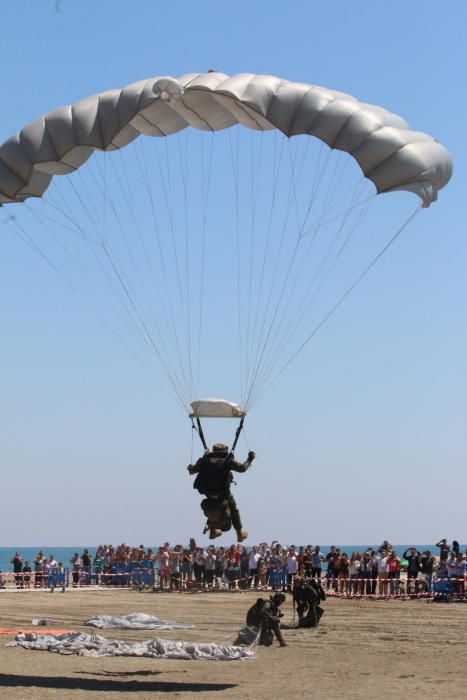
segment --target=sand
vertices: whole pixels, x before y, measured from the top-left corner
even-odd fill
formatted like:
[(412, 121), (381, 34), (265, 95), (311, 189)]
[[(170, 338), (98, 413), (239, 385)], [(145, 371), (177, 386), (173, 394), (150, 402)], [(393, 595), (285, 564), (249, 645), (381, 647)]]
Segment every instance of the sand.
[[(412, 698), (445, 698), (451, 700), (466, 698), (467, 604), (435, 604), (420, 600), (405, 601), (351, 600), (333, 599), (325, 602), (326, 614), (317, 630), (288, 630), (284, 632), (289, 647), (258, 648), (255, 659), (234, 662), (192, 661), (163, 661), (133, 658), (90, 658), (60, 655), (3, 646), (13, 637), (0, 636), (0, 698), (69, 699), (182, 698), (292, 700), (302, 698), (325, 699)], [(0, 626), (13, 628), (30, 627), (34, 617), (51, 617), (55, 626), (90, 632), (82, 621), (96, 614), (125, 614), (137, 611), (146, 612), (171, 621), (195, 623), (196, 629), (159, 633), (166, 638), (231, 643), (243, 621), (246, 610), (256, 597), (255, 592), (239, 593), (158, 594), (123, 590), (82, 590), (63, 593), (0, 591)], [(108, 630), (97, 633), (128, 640), (151, 638), (158, 635), (150, 631)], [(290, 599), (284, 607), (284, 622), (291, 622), (293, 611)]]

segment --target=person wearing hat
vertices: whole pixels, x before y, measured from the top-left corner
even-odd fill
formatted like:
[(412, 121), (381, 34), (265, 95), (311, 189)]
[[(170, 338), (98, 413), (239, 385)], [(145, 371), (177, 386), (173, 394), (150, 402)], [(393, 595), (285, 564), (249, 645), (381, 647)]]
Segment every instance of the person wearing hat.
[[(212, 505), (217, 506), (218, 512), (224, 523), (222, 527), (224, 531), (230, 529), (230, 521), (237, 533), (237, 541), (242, 542), (248, 537), (248, 533), (243, 530), (240, 513), (230, 489), (233, 479), (232, 472), (245, 473), (255, 458), (255, 453), (250, 450), (246, 461), (242, 463), (235, 460), (233, 453), (229, 452), (228, 446), (218, 442), (213, 447), (212, 451), (206, 453), (193, 465), (189, 465), (187, 469), (190, 475), (197, 474), (193, 485), (200, 493), (208, 497), (200, 504), (205, 513)], [(213, 523), (208, 515), (208, 527), (210, 532), (209, 537), (213, 539), (221, 535), (223, 531)], [(230, 511), (230, 520), (226, 512)]]

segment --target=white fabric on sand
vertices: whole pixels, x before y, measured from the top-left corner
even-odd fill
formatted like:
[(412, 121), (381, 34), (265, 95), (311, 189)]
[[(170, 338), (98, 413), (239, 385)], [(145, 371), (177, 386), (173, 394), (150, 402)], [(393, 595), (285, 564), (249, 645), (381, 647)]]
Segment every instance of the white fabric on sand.
[(157, 629), (162, 630), (185, 629), (191, 629), (196, 626), (192, 624), (187, 624), (175, 623), (160, 619), (152, 615), (140, 612), (136, 612), (121, 616), (114, 616), (102, 615), (91, 618), (85, 621), (85, 625), (103, 629)]
[(64, 655), (74, 655), (99, 657), (110, 656), (123, 656), (146, 657), (162, 659), (203, 660), (217, 660), (224, 661), (245, 659), (253, 656), (254, 652), (239, 646), (194, 642), (174, 641), (158, 638), (140, 642), (131, 642), (115, 639), (108, 639), (97, 635), (76, 632), (60, 635), (37, 635), (33, 633), (23, 633), (16, 635), (15, 639), (6, 646), (20, 646), (27, 649), (40, 650), (58, 653)]

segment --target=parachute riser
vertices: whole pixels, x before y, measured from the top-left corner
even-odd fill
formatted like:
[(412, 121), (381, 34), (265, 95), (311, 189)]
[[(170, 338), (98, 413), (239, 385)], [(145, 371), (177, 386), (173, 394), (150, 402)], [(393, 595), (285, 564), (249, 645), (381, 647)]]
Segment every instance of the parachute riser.
[[(205, 450), (205, 451), (209, 451), (204, 434), (201, 423), (200, 418), (196, 417), (196, 426), (192, 416), (190, 416), (192, 424), (192, 429), (196, 431)], [(244, 424), (244, 417), (242, 417), (236, 431), (234, 441), (230, 451), (234, 452)]]
[(190, 416), (192, 424), (192, 429), (196, 431), (201, 441), (206, 452), (208, 451), (208, 447), (205, 438), (202, 428), (200, 420), (197, 416), (197, 419), (196, 417), (197, 427), (195, 426), (194, 421), (192, 416)]
[(235, 438), (230, 452), (234, 452), (241, 432), (243, 428), (244, 421), (244, 417), (242, 417), (236, 431)]

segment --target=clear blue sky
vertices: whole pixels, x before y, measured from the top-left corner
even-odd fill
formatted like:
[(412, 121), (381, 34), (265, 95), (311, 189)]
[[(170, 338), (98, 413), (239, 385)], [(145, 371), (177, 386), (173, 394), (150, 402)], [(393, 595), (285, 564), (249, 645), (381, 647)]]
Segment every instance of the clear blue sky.
[[(429, 542), (444, 537), (467, 541), (465, 506), (467, 451), (467, 242), (465, 216), (467, 155), (465, 130), (467, 61), (465, 42), (466, 2), (375, 1), (190, 3), (31, 0), (19, 3), (0, 0), (2, 83), (0, 142), (40, 115), (62, 105), (146, 77), (216, 69), (229, 74), (240, 72), (266, 73), (340, 90), (403, 115), (414, 129), (429, 133), (451, 150), (455, 174), (435, 205), (422, 213), (255, 408), (248, 419), (246, 437), (259, 456), (251, 472), (239, 478), (236, 494), (253, 540), (278, 537), (287, 542), (360, 543), (388, 539), (394, 543)], [(202, 524), (198, 498), (184, 469), (191, 457), (190, 423), (170, 397), (161, 374), (147, 374), (41, 260), (0, 226), (0, 462), (1, 466), (0, 527), (2, 545), (59, 545), (125, 541), (137, 544), (184, 541), (191, 535), (199, 536)], [(242, 457), (248, 446), (241, 440), (237, 455)], [(206, 361), (217, 367), (215, 351)], [(220, 377), (212, 377), (215, 394)]]

